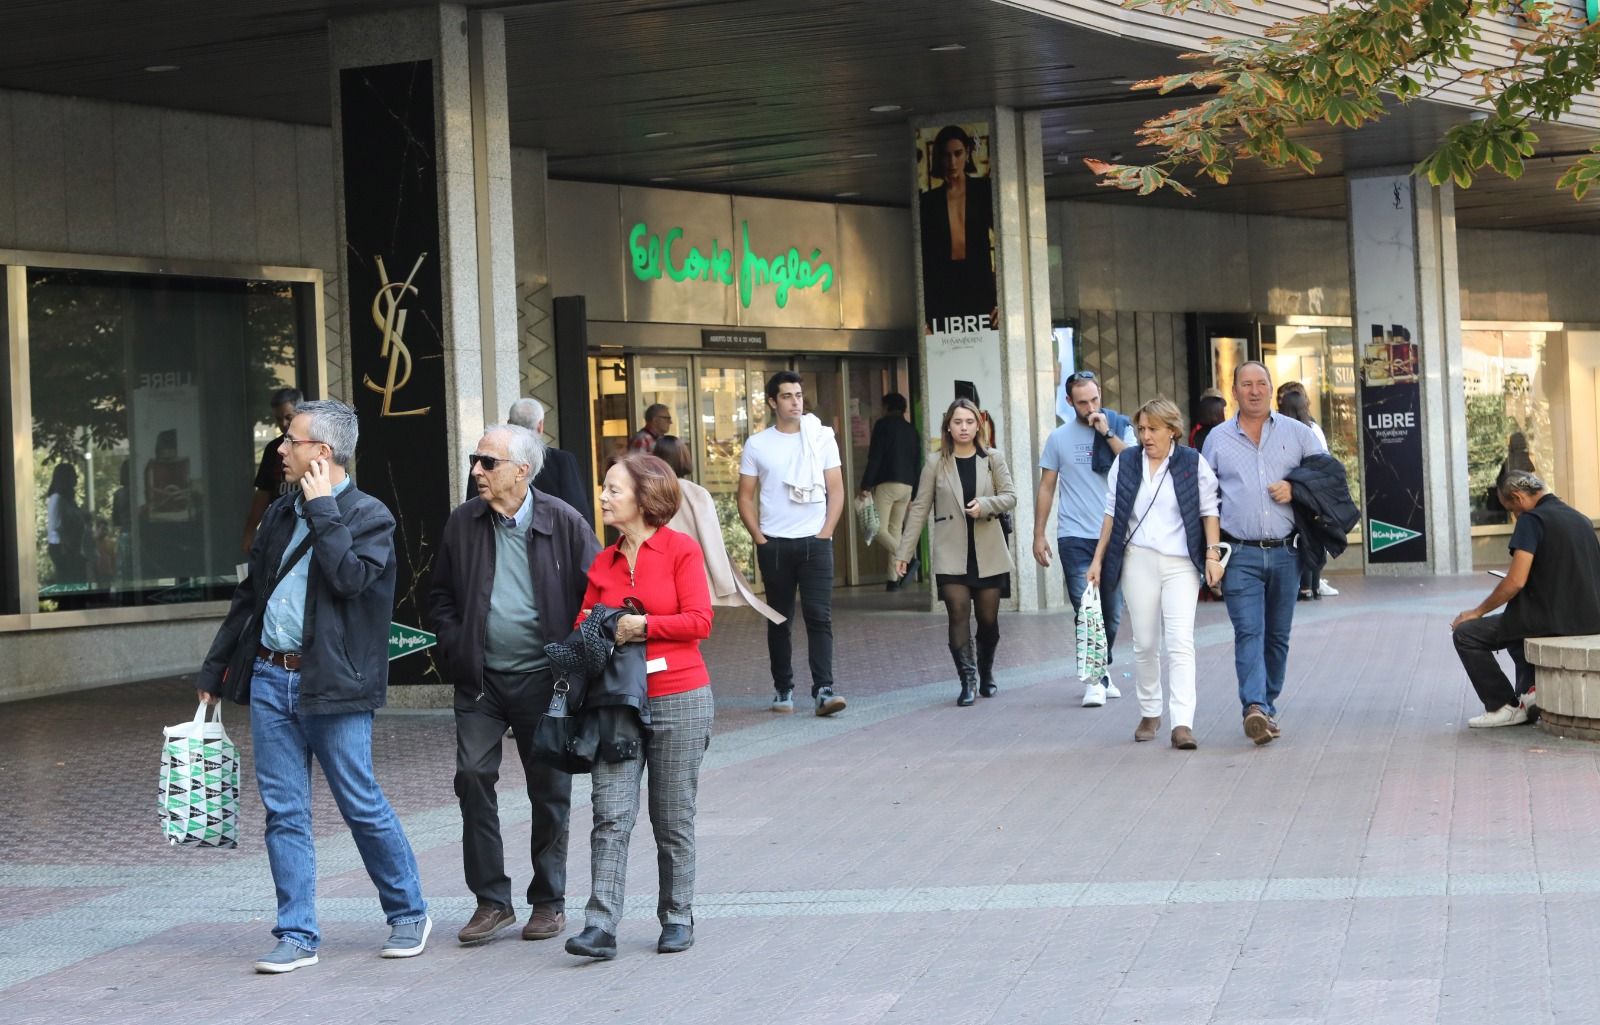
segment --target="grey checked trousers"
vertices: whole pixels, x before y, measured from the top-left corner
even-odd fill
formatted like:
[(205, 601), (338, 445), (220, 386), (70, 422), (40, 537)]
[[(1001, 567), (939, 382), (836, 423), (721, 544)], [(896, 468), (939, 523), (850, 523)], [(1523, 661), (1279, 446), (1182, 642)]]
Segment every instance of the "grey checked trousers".
[(658, 917), (662, 924), (691, 924), (695, 877), (695, 816), (699, 769), (711, 735), (715, 709), (710, 685), (685, 692), (648, 699), (652, 726), (643, 758), (616, 763), (596, 762), (592, 774), (591, 895), (586, 908), (586, 924), (615, 935), (624, 910), (626, 872), (630, 839), (640, 807), (641, 775), (648, 767), (647, 785), (650, 817), (656, 842), (659, 880)]

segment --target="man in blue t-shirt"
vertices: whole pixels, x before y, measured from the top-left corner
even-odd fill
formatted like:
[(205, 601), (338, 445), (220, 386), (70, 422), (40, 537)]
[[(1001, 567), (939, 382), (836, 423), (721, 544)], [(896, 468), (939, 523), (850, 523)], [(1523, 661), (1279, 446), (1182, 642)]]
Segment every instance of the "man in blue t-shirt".
[[(1071, 375), (1066, 382), (1067, 396), (1077, 416), (1054, 430), (1046, 441), (1040, 462), (1041, 472), (1036, 501), (1033, 555), (1041, 567), (1049, 567), (1053, 556), (1046, 532), (1051, 510), (1059, 490), (1056, 545), (1074, 613), (1078, 612), (1086, 586), (1085, 573), (1093, 559), (1103, 523), (1109, 469), (1117, 455), (1137, 442), (1129, 419), (1115, 411), (1102, 409), (1100, 390), (1093, 372), (1083, 371)], [(1097, 707), (1120, 694), (1108, 675), (1086, 682), (1082, 706)], [(1101, 594), (1109, 654), (1120, 620), (1120, 599), (1116, 589)]]

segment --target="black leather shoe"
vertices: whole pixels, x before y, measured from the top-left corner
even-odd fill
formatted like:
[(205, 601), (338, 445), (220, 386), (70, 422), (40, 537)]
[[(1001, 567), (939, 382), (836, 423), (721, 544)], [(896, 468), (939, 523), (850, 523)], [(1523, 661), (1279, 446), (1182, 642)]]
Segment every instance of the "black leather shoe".
[(566, 941), (565, 948), (568, 953), (603, 960), (615, 959), (617, 952), (616, 937), (600, 928), (591, 926)]
[(662, 954), (682, 952), (692, 947), (694, 941), (692, 924), (670, 924), (663, 926), (657, 946), (657, 952)]

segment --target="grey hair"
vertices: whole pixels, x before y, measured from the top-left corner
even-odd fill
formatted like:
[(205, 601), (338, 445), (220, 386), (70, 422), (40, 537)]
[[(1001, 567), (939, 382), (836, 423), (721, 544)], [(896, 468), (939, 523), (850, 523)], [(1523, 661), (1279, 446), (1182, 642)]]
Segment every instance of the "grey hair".
[(520, 426), (536, 433), (546, 416), (546, 411), (543, 405), (536, 399), (529, 397), (523, 397), (514, 402), (508, 411), (507, 418), (512, 425)]
[(1497, 492), (1503, 495), (1517, 494), (1536, 495), (1547, 491), (1547, 485), (1537, 474), (1527, 471), (1515, 471), (1506, 475), (1497, 485)]
[(296, 408), (296, 415), (309, 415), (308, 428), (309, 440), (325, 443), (330, 447), (333, 462), (342, 467), (348, 467), (355, 456), (359, 435), (359, 420), (354, 408), (338, 400), (326, 399), (303, 402)]
[(542, 469), (545, 459), (545, 445), (538, 435), (528, 428), (512, 423), (506, 424), (492, 424), (486, 427), (484, 432), (485, 436), (498, 433), (507, 435), (507, 450), (511, 460), (528, 465), (530, 480), (538, 476)]

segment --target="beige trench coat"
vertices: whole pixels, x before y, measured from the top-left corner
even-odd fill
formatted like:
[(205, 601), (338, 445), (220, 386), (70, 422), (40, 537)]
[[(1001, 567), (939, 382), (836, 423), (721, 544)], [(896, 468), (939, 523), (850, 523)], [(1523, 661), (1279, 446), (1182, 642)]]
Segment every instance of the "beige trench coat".
[(703, 551), (713, 606), (749, 606), (773, 623), (784, 623), (786, 619), (757, 597), (748, 582), (732, 564), (727, 552), (713, 498), (707, 490), (693, 481), (681, 478), (679, 482), (682, 499), (677, 512), (667, 526), (695, 539)]
[[(932, 573), (960, 575), (967, 571), (966, 517), (962, 501), (962, 487), (954, 459), (942, 456), (925, 463), (915, 498), (909, 508), (896, 560), (909, 562), (916, 549), (923, 526), (931, 520)], [(975, 523), (974, 537), (979, 575), (985, 577), (1011, 572), (1014, 567), (998, 516), (1015, 508), (1016, 498), (1012, 477), (1001, 455), (989, 448), (986, 459), (980, 459), (976, 470), (977, 499), (983, 514)]]

